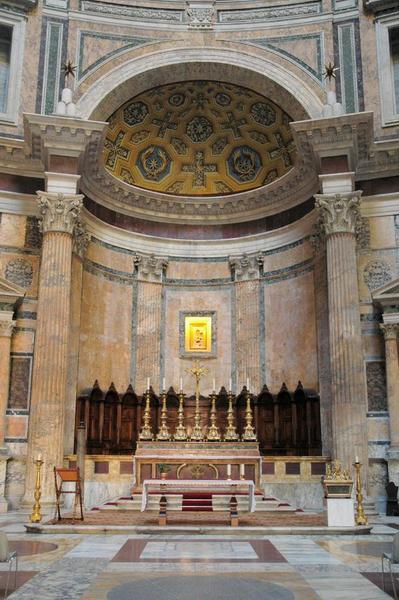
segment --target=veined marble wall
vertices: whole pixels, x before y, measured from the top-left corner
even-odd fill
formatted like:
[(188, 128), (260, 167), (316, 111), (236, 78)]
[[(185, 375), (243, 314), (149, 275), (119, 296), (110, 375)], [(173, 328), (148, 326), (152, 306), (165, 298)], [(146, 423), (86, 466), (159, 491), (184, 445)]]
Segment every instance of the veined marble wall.
[(162, 281), (147, 281), (141, 276), (135, 253), (92, 239), (84, 264), (77, 392), (91, 386), (96, 378), (104, 389), (113, 381), (118, 389), (125, 389), (130, 382), (141, 393), (149, 376), (155, 390), (159, 390), (164, 376), (167, 384), (177, 386), (181, 376), (186, 390), (193, 389), (192, 378), (184, 372), (192, 361), (179, 355), (179, 314), (185, 311), (215, 311), (217, 347), (215, 358), (203, 359), (210, 371), (203, 381), (203, 391), (209, 394), (214, 377), (218, 386), (227, 385), (231, 377), (234, 387), (241, 388), (249, 377), (253, 389), (258, 391), (265, 382), (274, 391), (278, 391), (284, 381), (290, 389), (295, 388), (299, 378), (305, 387), (318, 388), (318, 379), (314, 279), (310, 245), (305, 240), (266, 254), (260, 259), (264, 266), (248, 280), (234, 280), (228, 257), (196, 259), (165, 257), (167, 264)]

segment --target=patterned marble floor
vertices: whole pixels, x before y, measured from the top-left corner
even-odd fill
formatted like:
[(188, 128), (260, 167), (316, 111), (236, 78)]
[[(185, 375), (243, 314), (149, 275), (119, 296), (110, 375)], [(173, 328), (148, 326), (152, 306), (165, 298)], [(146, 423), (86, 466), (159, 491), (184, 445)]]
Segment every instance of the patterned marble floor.
[[(157, 600), (197, 600), (207, 598), (214, 600), (318, 600), (382, 600), (393, 596), (391, 584), (387, 577), (387, 594), (382, 591), (380, 553), (389, 551), (393, 535), (399, 530), (399, 519), (380, 519), (370, 536), (265, 536), (145, 535), (31, 535), (24, 533), (23, 523), (27, 517), (19, 512), (0, 517), (0, 528), (8, 534), (11, 544), (19, 553), (20, 567), (16, 589), (9, 597), (16, 600)], [(0, 563), (0, 595), (5, 583), (7, 565)], [(394, 567), (394, 575), (399, 585), (399, 565)]]

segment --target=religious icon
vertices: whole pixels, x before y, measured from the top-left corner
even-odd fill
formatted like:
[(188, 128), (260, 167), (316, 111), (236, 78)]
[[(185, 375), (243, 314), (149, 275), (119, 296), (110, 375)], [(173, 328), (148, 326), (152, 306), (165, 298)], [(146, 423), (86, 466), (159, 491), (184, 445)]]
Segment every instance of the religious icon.
[(199, 352), (204, 353), (211, 352), (212, 341), (211, 330), (211, 317), (195, 316), (185, 316), (185, 351), (191, 353)]

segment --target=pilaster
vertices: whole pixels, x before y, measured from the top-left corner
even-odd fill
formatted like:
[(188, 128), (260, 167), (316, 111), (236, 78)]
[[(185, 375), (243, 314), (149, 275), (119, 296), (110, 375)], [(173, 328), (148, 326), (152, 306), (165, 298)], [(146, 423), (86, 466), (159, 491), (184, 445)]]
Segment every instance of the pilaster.
[(260, 274), (263, 263), (261, 254), (251, 255), (244, 254), (239, 256), (230, 257), (229, 262), (235, 284), (236, 318), (236, 342), (237, 354), (236, 361), (237, 365), (236, 372), (238, 390), (245, 384), (249, 378), (251, 389), (260, 389), (262, 384), (260, 369), (260, 291)]
[(163, 282), (169, 261), (164, 257), (151, 255), (137, 255), (136, 259), (138, 286), (137, 298), (136, 357), (136, 365), (135, 390), (145, 390), (147, 377), (151, 379), (152, 384), (157, 386), (160, 381), (161, 341), (161, 321)]

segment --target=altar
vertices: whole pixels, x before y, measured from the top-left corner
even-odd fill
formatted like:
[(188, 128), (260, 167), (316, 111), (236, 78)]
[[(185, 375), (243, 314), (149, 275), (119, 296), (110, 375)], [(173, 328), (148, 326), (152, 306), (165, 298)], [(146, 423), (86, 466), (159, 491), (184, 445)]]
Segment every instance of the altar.
[(133, 475), (133, 489), (141, 492), (144, 480), (164, 478), (174, 480), (210, 480), (215, 482), (230, 479), (245, 481), (252, 481), (256, 487), (260, 487), (261, 467), (261, 458), (258, 442), (189, 442), (172, 442), (147, 441), (138, 443), (134, 458)]

